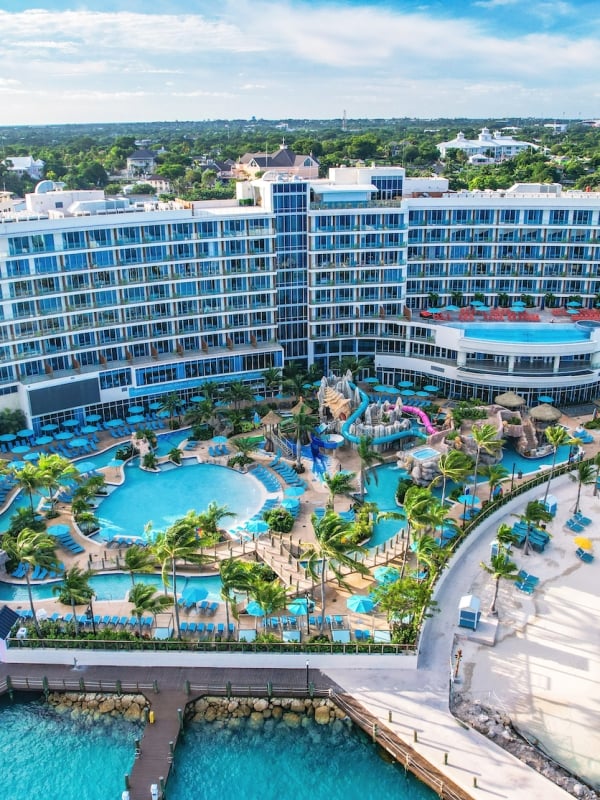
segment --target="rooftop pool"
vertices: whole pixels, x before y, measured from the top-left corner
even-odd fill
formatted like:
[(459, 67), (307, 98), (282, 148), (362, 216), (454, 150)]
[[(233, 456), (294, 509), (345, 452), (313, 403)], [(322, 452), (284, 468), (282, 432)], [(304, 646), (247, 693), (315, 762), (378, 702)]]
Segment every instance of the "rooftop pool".
[(542, 344), (566, 344), (590, 340), (590, 329), (571, 324), (533, 323), (516, 323), (466, 322), (464, 323), (451, 323), (446, 326), (463, 330), (466, 338), (498, 342)]

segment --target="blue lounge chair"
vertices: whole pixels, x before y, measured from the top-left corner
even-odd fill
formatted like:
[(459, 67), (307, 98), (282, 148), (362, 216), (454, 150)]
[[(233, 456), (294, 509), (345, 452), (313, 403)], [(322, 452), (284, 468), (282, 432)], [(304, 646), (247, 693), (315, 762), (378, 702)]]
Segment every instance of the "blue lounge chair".
[(211, 604), (210, 602), (209, 610), (208, 608), (209, 613), (214, 615), (218, 609), (220, 604), (217, 602), (212, 602)]
[(49, 617), (49, 621), (54, 622), (56, 622), (61, 619), (61, 615), (57, 612), (55, 612)]
[(64, 617), (64, 622), (67, 623), (71, 623), (74, 618), (74, 617), (73, 613), (69, 612)]
[(209, 606), (209, 604), (207, 600), (202, 600), (197, 606), (198, 610), (200, 614), (206, 613), (207, 610)]
[(529, 595), (533, 594), (535, 587), (528, 583), (524, 581), (515, 581), (515, 585), (517, 589)]
[(197, 623), (195, 622), (189, 622), (188, 629), (190, 633), (196, 633), (197, 629)]
[(574, 513), (574, 517), (576, 521), (585, 526), (589, 526), (593, 521), (589, 518), (585, 516), (579, 511)]
[(224, 623), (218, 623), (217, 628), (217, 634), (221, 636), (223, 636), (225, 632), (225, 628)]
[(566, 527), (573, 532), (580, 533), (584, 530), (584, 525), (579, 522), (574, 518), (570, 518), (566, 523)]
[(230, 622), (228, 626), (228, 631), (229, 635), (233, 635), (235, 632), (235, 624), (232, 622)]
[(213, 622), (207, 624), (206, 629), (207, 635), (211, 636), (213, 635), (215, 631), (215, 626)]
[(593, 562), (594, 558), (593, 554), (587, 551), (582, 548), (577, 548), (576, 555), (581, 561), (585, 563), (589, 563)]
[(354, 633), (356, 641), (362, 641), (363, 635), (363, 631), (360, 629), (355, 629)]
[(124, 627), (128, 624), (129, 618), (130, 617), (125, 616), (121, 616), (119, 619), (119, 626)]
[(205, 632), (205, 623), (201, 622), (197, 624), (197, 633), (201, 636), (203, 636)]
[(188, 631), (188, 622), (186, 621), (182, 621), (180, 624), (180, 632), (183, 633), (187, 633)]

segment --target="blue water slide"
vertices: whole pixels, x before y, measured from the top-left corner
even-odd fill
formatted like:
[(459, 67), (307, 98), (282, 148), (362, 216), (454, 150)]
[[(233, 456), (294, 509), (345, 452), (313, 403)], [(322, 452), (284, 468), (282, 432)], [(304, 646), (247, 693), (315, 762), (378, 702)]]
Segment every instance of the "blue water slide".
[[(361, 403), (357, 408), (344, 423), (341, 429), (341, 435), (348, 441), (355, 444), (359, 443), (360, 437), (350, 433), (350, 427), (357, 419), (365, 413), (370, 401), (368, 395), (362, 390), (358, 388), (358, 391), (361, 397)], [(387, 435), (373, 438), (372, 444), (377, 445), (391, 442), (410, 437), (418, 437), (423, 439), (427, 439), (427, 435), (419, 428), (414, 427)], [(350, 384), (352, 388), (357, 388), (352, 384)]]

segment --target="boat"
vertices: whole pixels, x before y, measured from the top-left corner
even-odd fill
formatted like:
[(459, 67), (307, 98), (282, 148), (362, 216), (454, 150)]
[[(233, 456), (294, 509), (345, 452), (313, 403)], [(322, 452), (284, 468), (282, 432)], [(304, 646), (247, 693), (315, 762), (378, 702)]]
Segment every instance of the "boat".
[(524, 450), (519, 454), (523, 457), (527, 459), (540, 459), (552, 454), (555, 450), (551, 444), (546, 444), (532, 449)]

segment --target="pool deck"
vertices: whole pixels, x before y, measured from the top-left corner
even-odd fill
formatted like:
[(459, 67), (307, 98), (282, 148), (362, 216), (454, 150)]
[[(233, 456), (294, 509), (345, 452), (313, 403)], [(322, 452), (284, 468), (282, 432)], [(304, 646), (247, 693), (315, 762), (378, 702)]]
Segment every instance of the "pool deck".
[[(571, 796), (485, 737), (461, 725), (449, 711), (450, 679), (457, 647), (463, 650), (462, 674), (452, 689), (491, 706), (498, 705), (524, 729), (531, 731), (550, 749), (554, 740), (562, 745), (556, 756), (576, 769), (594, 764), (599, 745), (600, 708), (591, 700), (600, 696), (600, 602), (598, 598), (597, 561), (590, 565), (576, 561), (572, 544), (566, 547), (562, 524), (572, 509), (576, 488), (567, 478), (553, 480), (551, 491), (559, 500), (559, 514), (550, 529), (554, 537), (546, 553), (524, 557), (517, 551), (519, 564), (543, 579), (533, 598), (522, 595), (512, 587), (501, 586), (499, 598), (499, 632), (493, 648), (478, 643), (457, 626), (457, 605), (461, 595), (474, 593), (481, 597), (483, 608), (493, 587), (478, 563), (489, 556), (489, 544), (500, 520), (487, 520), (459, 551), (459, 557), (437, 591), (441, 611), (429, 620), (421, 646), (418, 669), (392, 667), (388, 657), (343, 657), (320, 664), (318, 656), (310, 655), (310, 666), (358, 700), (371, 714), (440, 770), (469, 797), (491, 796), (513, 800), (555, 800)], [(22, 674), (68, 673), (74, 654), (90, 677), (98, 669), (119, 677), (126, 670), (141, 681), (166, 672), (177, 687), (186, 679), (201, 684), (195, 670), (213, 667), (219, 670), (244, 667), (244, 682), (249, 683), (255, 671), (262, 682), (276, 664), (302, 681), (306, 656), (254, 656), (248, 669), (248, 655), (223, 654), (109, 653), (13, 650), (6, 654), (11, 663), (0, 664), (0, 676)], [(310, 482), (294, 532), (304, 539), (313, 505), (323, 505), (328, 494), (306, 473)], [(584, 487), (582, 495), (583, 511), (595, 520), (585, 534), (599, 543), (600, 510), (590, 488)], [(502, 509), (502, 519), (511, 522), (529, 500), (543, 495), (543, 487), (516, 499)], [(344, 602), (346, 594), (332, 588), (328, 602)], [(345, 469), (354, 467), (354, 453), (343, 453)], [(585, 448), (587, 456), (598, 449), (597, 444)], [(579, 420), (562, 419), (573, 428)], [(356, 578), (356, 589), (364, 586), (362, 579)], [(564, 617), (566, 605), (573, 611)], [(34, 664), (36, 657), (45, 663)]]

